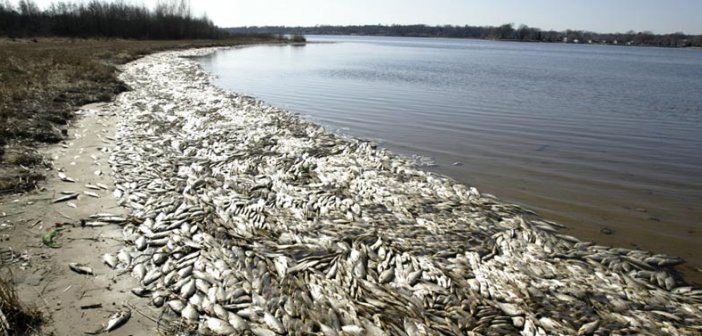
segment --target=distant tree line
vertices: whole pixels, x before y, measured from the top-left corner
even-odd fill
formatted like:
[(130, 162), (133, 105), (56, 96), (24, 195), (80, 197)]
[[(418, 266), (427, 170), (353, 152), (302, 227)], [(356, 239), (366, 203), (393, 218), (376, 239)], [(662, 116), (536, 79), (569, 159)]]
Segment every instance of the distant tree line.
[(226, 28), (230, 33), (251, 33), (290, 34), (294, 32), (301, 32), (308, 35), (357, 35), (380, 36), (433, 37), (467, 38), (537, 42), (557, 42), (611, 44), (645, 46), (674, 47), (702, 47), (702, 35), (687, 35), (682, 33), (664, 34), (655, 34), (648, 32), (607, 33), (605, 34), (586, 31), (572, 30), (561, 31), (545, 30), (524, 25), (516, 27), (510, 23), (499, 26), (454, 26), (450, 25), (438, 26), (416, 25), (369, 25), (339, 26), (289, 27), (284, 26), (244, 27)]
[(0, 36), (19, 37), (54, 36), (61, 37), (92, 37), (150, 39), (208, 39), (229, 37), (229, 33), (213, 24), (206, 16), (193, 17), (188, 0), (176, 0), (160, 1), (153, 10), (142, 6), (128, 4), (121, 0), (110, 2), (93, 0), (86, 3), (75, 3), (65, 2), (55, 3), (42, 11), (32, 0), (20, 0), (15, 7), (7, 0), (0, 0)]

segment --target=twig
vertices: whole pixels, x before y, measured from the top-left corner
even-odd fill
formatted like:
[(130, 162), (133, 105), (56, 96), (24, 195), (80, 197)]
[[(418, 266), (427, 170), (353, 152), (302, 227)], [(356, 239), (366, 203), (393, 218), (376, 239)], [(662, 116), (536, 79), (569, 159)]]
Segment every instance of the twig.
[(102, 308), (102, 304), (98, 303), (94, 304), (91, 304), (80, 306), (80, 309), (84, 310), (87, 309), (91, 309)]
[(41, 292), (40, 292), (33, 287), (29, 287), (31, 288), (36, 292), (41, 299), (45, 302), (46, 306), (46, 307), (50, 309), (50, 306), (48, 302), (44, 297)]
[[(147, 315), (139, 310), (133, 305), (128, 303), (125, 303), (126, 307), (127, 306), (134, 311), (138, 313), (144, 317), (152, 321), (153, 322), (158, 324), (160, 320), (160, 317), (159, 320), (156, 320), (156, 319), (152, 317)], [(164, 309), (163, 309), (164, 311), (166, 310)]]
[(65, 238), (70, 241), (82, 240), (86, 240), (98, 242), (100, 241), (98, 237), (94, 238)]
[(65, 218), (70, 219), (72, 220), (73, 218), (68, 216), (64, 214), (59, 211), (56, 211), (57, 213)]

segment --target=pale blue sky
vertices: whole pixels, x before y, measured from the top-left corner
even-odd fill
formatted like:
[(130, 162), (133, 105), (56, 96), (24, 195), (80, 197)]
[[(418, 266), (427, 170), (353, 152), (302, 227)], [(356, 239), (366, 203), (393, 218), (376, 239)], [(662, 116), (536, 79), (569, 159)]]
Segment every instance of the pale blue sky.
[[(648, 30), (658, 33), (667, 33), (680, 31), (691, 34), (702, 34), (702, 0), (502, 0), (286, 0), (191, 0), (193, 10), (197, 15), (205, 12), (219, 26), (275, 25), (301, 25), (308, 26), (320, 24), (345, 25), (350, 24), (408, 24), (499, 25), (505, 23), (525, 24), (544, 29), (563, 30), (569, 28), (605, 32), (643, 31)], [(126, 2), (153, 5), (158, 0), (130, 0)], [(53, 0), (34, 0), (43, 7)]]

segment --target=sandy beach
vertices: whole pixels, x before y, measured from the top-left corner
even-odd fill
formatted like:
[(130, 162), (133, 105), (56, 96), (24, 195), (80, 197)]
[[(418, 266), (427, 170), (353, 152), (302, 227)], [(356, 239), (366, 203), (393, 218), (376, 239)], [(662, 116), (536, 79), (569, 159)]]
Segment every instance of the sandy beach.
[[(153, 312), (147, 305), (128, 291), (137, 284), (133, 279), (120, 275), (120, 271), (110, 269), (100, 261), (103, 254), (117, 251), (122, 245), (121, 229), (118, 225), (82, 226), (81, 221), (90, 221), (90, 216), (99, 213), (111, 213), (121, 217), (128, 212), (119, 206), (109, 190), (87, 188), (86, 185), (113, 187), (112, 172), (107, 160), (114, 142), (115, 123), (118, 118), (116, 108), (103, 104), (92, 104), (81, 109), (78, 118), (69, 130), (68, 139), (61, 144), (40, 149), (42, 155), (52, 160), (54, 169), (49, 172), (43, 191), (16, 196), (5, 197), (0, 205), (0, 221), (3, 226), (3, 265), (8, 265), (12, 278), (17, 284), (16, 288), (23, 303), (35, 306), (45, 315), (46, 322), (38, 334), (73, 335), (100, 330), (112, 312), (126, 305), (148, 312)], [(154, 322), (135, 314), (129, 324), (113, 333), (117, 335), (155, 334)], [(50, 248), (42, 243), (42, 236), (57, 228), (62, 229), (61, 233), (55, 240), (57, 248)], [(86, 265), (93, 269), (94, 275), (79, 274), (69, 269), (69, 262)], [(67, 195), (63, 193), (79, 193), (78, 198), (64, 202), (52, 203), (56, 199)], [(59, 179), (60, 172), (76, 182), (66, 182)], [(89, 196), (86, 191), (100, 197)]]
[[(672, 269), (681, 259), (630, 249), (598, 246), (561, 233), (561, 225), (542, 220), (527, 211), (445, 177), (418, 170), (411, 159), (389, 153), (364, 140), (339, 137), (288, 112), (216, 87), (197, 63), (187, 58), (212, 53), (215, 48), (153, 54), (123, 66), (120, 78), (131, 88), (112, 103), (85, 107), (63, 143), (43, 150), (54, 163), (43, 191), (9, 198), (0, 205), (4, 263), (9, 263), (23, 301), (37, 306), (50, 318), (41, 332), (67, 335), (100, 330), (114, 311), (129, 310), (132, 317), (111, 335), (149, 335), (177, 329), (203, 333), (272, 335), (281, 334), (372, 335), (474, 334), (617, 334), (638, 333), (695, 335), (702, 331), (702, 290), (688, 286)], [(42, 235), (60, 226), (56, 249), (42, 244)], [(93, 275), (79, 274), (68, 267), (69, 262), (92, 267)], [(96, 213), (125, 218), (119, 223), (91, 219)], [(77, 199), (54, 203), (57, 198), (78, 193)]]

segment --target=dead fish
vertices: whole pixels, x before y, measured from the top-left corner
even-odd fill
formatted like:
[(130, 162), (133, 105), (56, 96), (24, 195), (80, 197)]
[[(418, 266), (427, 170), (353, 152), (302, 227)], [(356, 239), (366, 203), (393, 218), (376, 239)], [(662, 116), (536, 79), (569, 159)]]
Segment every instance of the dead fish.
[(407, 278), (407, 283), (411, 286), (415, 285), (421, 278), (423, 273), (422, 270), (418, 270), (409, 274)]
[(282, 324), (275, 316), (268, 312), (264, 312), (264, 321), (268, 327), (269, 327), (274, 331), (278, 333), (282, 334), (286, 331), (285, 330)]
[(138, 280), (140, 281), (144, 279), (147, 272), (146, 267), (142, 262), (134, 267), (132, 271), (132, 275)]
[(337, 331), (326, 325), (322, 323), (319, 323), (320, 328), (322, 332), (325, 336), (337, 336), (339, 335)]
[(228, 321), (231, 326), (238, 331), (241, 332), (245, 330), (249, 327), (247, 322), (236, 314), (229, 312), (228, 315)]
[(111, 224), (106, 222), (100, 221), (87, 221), (89, 222), (84, 222), (84, 226), (89, 227), (99, 227), (109, 225)]
[(147, 272), (142, 281), (143, 286), (148, 286), (152, 283), (161, 278), (163, 274), (162, 273), (159, 268), (155, 268)]
[(147, 246), (147, 242), (145, 237), (143, 236), (139, 236), (135, 241), (134, 243), (137, 249), (137, 250), (141, 251), (145, 250)]
[(405, 318), (403, 322), (405, 331), (406, 332), (408, 336), (416, 336), (421, 335), (419, 330), (415, 322), (407, 318)]
[(593, 334), (599, 325), (600, 320), (598, 320), (584, 324), (579, 328), (578, 333), (579, 336), (584, 335), (589, 335)]
[(274, 336), (278, 335), (274, 332), (268, 329), (259, 327), (253, 327), (255, 328), (251, 328), (251, 332), (255, 335), (258, 336)]
[(96, 193), (89, 191), (83, 191), (83, 194), (96, 198), (101, 198), (99, 197), (101, 196)]
[(232, 327), (229, 323), (218, 318), (208, 317), (206, 323), (207, 328), (213, 332), (218, 335), (227, 335), (234, 334), (237, 330)]
[(54, 199), (52, 203), (57, 203), (64, 202), (70, 200), (77, 199), (79, 195), (78, 193), (74, 193)]
[(117, 259), (122, 263), (126, 265), (131, 265), (132, 257), (123, 249), (119, 251), (117, 255)]
[(96, 190), (101, 190), (101, 188), (95, 185), (89, 184), (85, 184), (85, 187), (89, 189)]
[(111, 268), (113, 269), (117, 266), (118, 262), (118, 259), (113, 255), (108, 253), (103, 255), (103, 262)]
[(510, 316), (514, 316), (523, 315), (523, 312), (517, 305), (509, 303), (497, 303), (498, 307), (507, 315)]
[(384, 335), (388, 335), (383, 330), (375, 325), (371, 322), (366, 320), (363, 321), (364, 329), (367, 335), (377, 336)]
[(125, 309), (119, 311), (110, 316), (104, 331), (108, 332), (116, 329), (120, 327), (126, 323), (130, 319), (131, 315), (131, 311), (125, 308)]
[(387, 283), (393, 280), (395, 275), (394, 268), (392, 267), (382, 272), (380, 276), (379, 281), (382, 284)]
[(77, 273), (81, 274), (92, 275), (94, 274), (93, 269), (89, 267), (81, 264), (75, 263), (69, 263), (68, 265), (70, 269)]
[(131, 290), (131, 292), (135, 295), (141, 297), (145, 297), (149, 296), (152, 292), (151, 290), (146, 288), (140, 287), (136, 287)]
[(76, 181), (76, 180), (72, 178), (65, 175), (64, 173), (60, 172), (58, 174), (59, 179), (62, 181), (66, 182), (75, 183)]
[(96, 218), (94, 219), (105, 217), (109, 217), (118, 216), (118, 215), (111, 213), (98, 213), (90, 216), (90, 218)]
[(168, 255), (165, 253), (154, 253), (152, 257), (152, 261), (154, 265), (159, 266), (163, 264), (168, 258)]
[(105, 217), (99, 218), (103, 221), (109, 222), (112, 223), (119, 223), (117, 224), (123, 223), (127, 221), (127, 219), (126, 217), (116, 216), (111, 216), (109, 217)]
[[(115, 179), (115, 194), (130, 212), (121, 223), (131, 264), (119, 260), (118, 266), (131, 265), (142, 281), (137, 292), (150, 289), (160, 293), (149, 297), (157, 307), (165, 297), (169, 307), (197, 323), (203, 332), (266, 335), (292, 334), (391, 335), (477, 334), (616, 333), (621, 327), (629, 334), (686, 333), (698, 327), (700, 291), (678, 294), (665, 291), (679, 285), (666, 267), (675, 261), (646, 252), (595, 246), (554, 234), (555, 228), (533, 221), (521, 210), (477, 190), (413, 168), (412, 160), (377, 152), (374, 145), (361, 141), (334, 138), (303, 121), (279, 119), (286, 114), (232, 94), (232, 105), (195, 76), (192, 84), (177, 71), (158, 72), (159, 78), (147, 78), (148, 68), (126, 69), (126, 81), (160, 90), (163, 83), (164, 95), (138, 92), (117, 102), (129, 122), (120, 127), (117, 144), (108, 156)], [(597, 311), (587, 307), (589, 291), (612, 302), (597, 304)], [(176, 64), (189, 72), (198, 68), (165, 57), (164, 67)], [(635, 301), (647, 308), (635, 317), (628, 311)], [(600, 317), (613, 321), (595, 327), (588, 323)], [(176, 94), (188, 98), (166, 102)], [(187, 113), (192, 109), (218, 113)], [(470, 246), (458, 242), (470, 237)], [(368, 230), (370, 224), (383, 230)]]
[(361, 327), (356, 325), (346, 325), (341, 327), (342, 331), (346, 333), (351, 335), (358, 336), (363, 335), (364, 331), (365, 330)]
[(189, 320), (193, 321), (198, 319), (199, 318), (199, 314), (195, 308), (194, 307), (194, 306), (188, 303), (184, 307), (181, 312), (181, 316), (186, 319)]
[(189, 299), (194, 294), (196, 290), (195, 281), (191, 280), (181, 287), (180, 293), (183, 298), (185, 299)]
[(152, 300), (152, 304), (156, 307), (162, 307), (165, 301), (166, 297), (161, 295), (162, 296), (154, 296)]
[(185, 305), (182, 301), (178, 300), (170, 300), (172, 301), (168, 301), (167, 304), (173, 311), (179, 314), (180, 314), (185, 307)]

